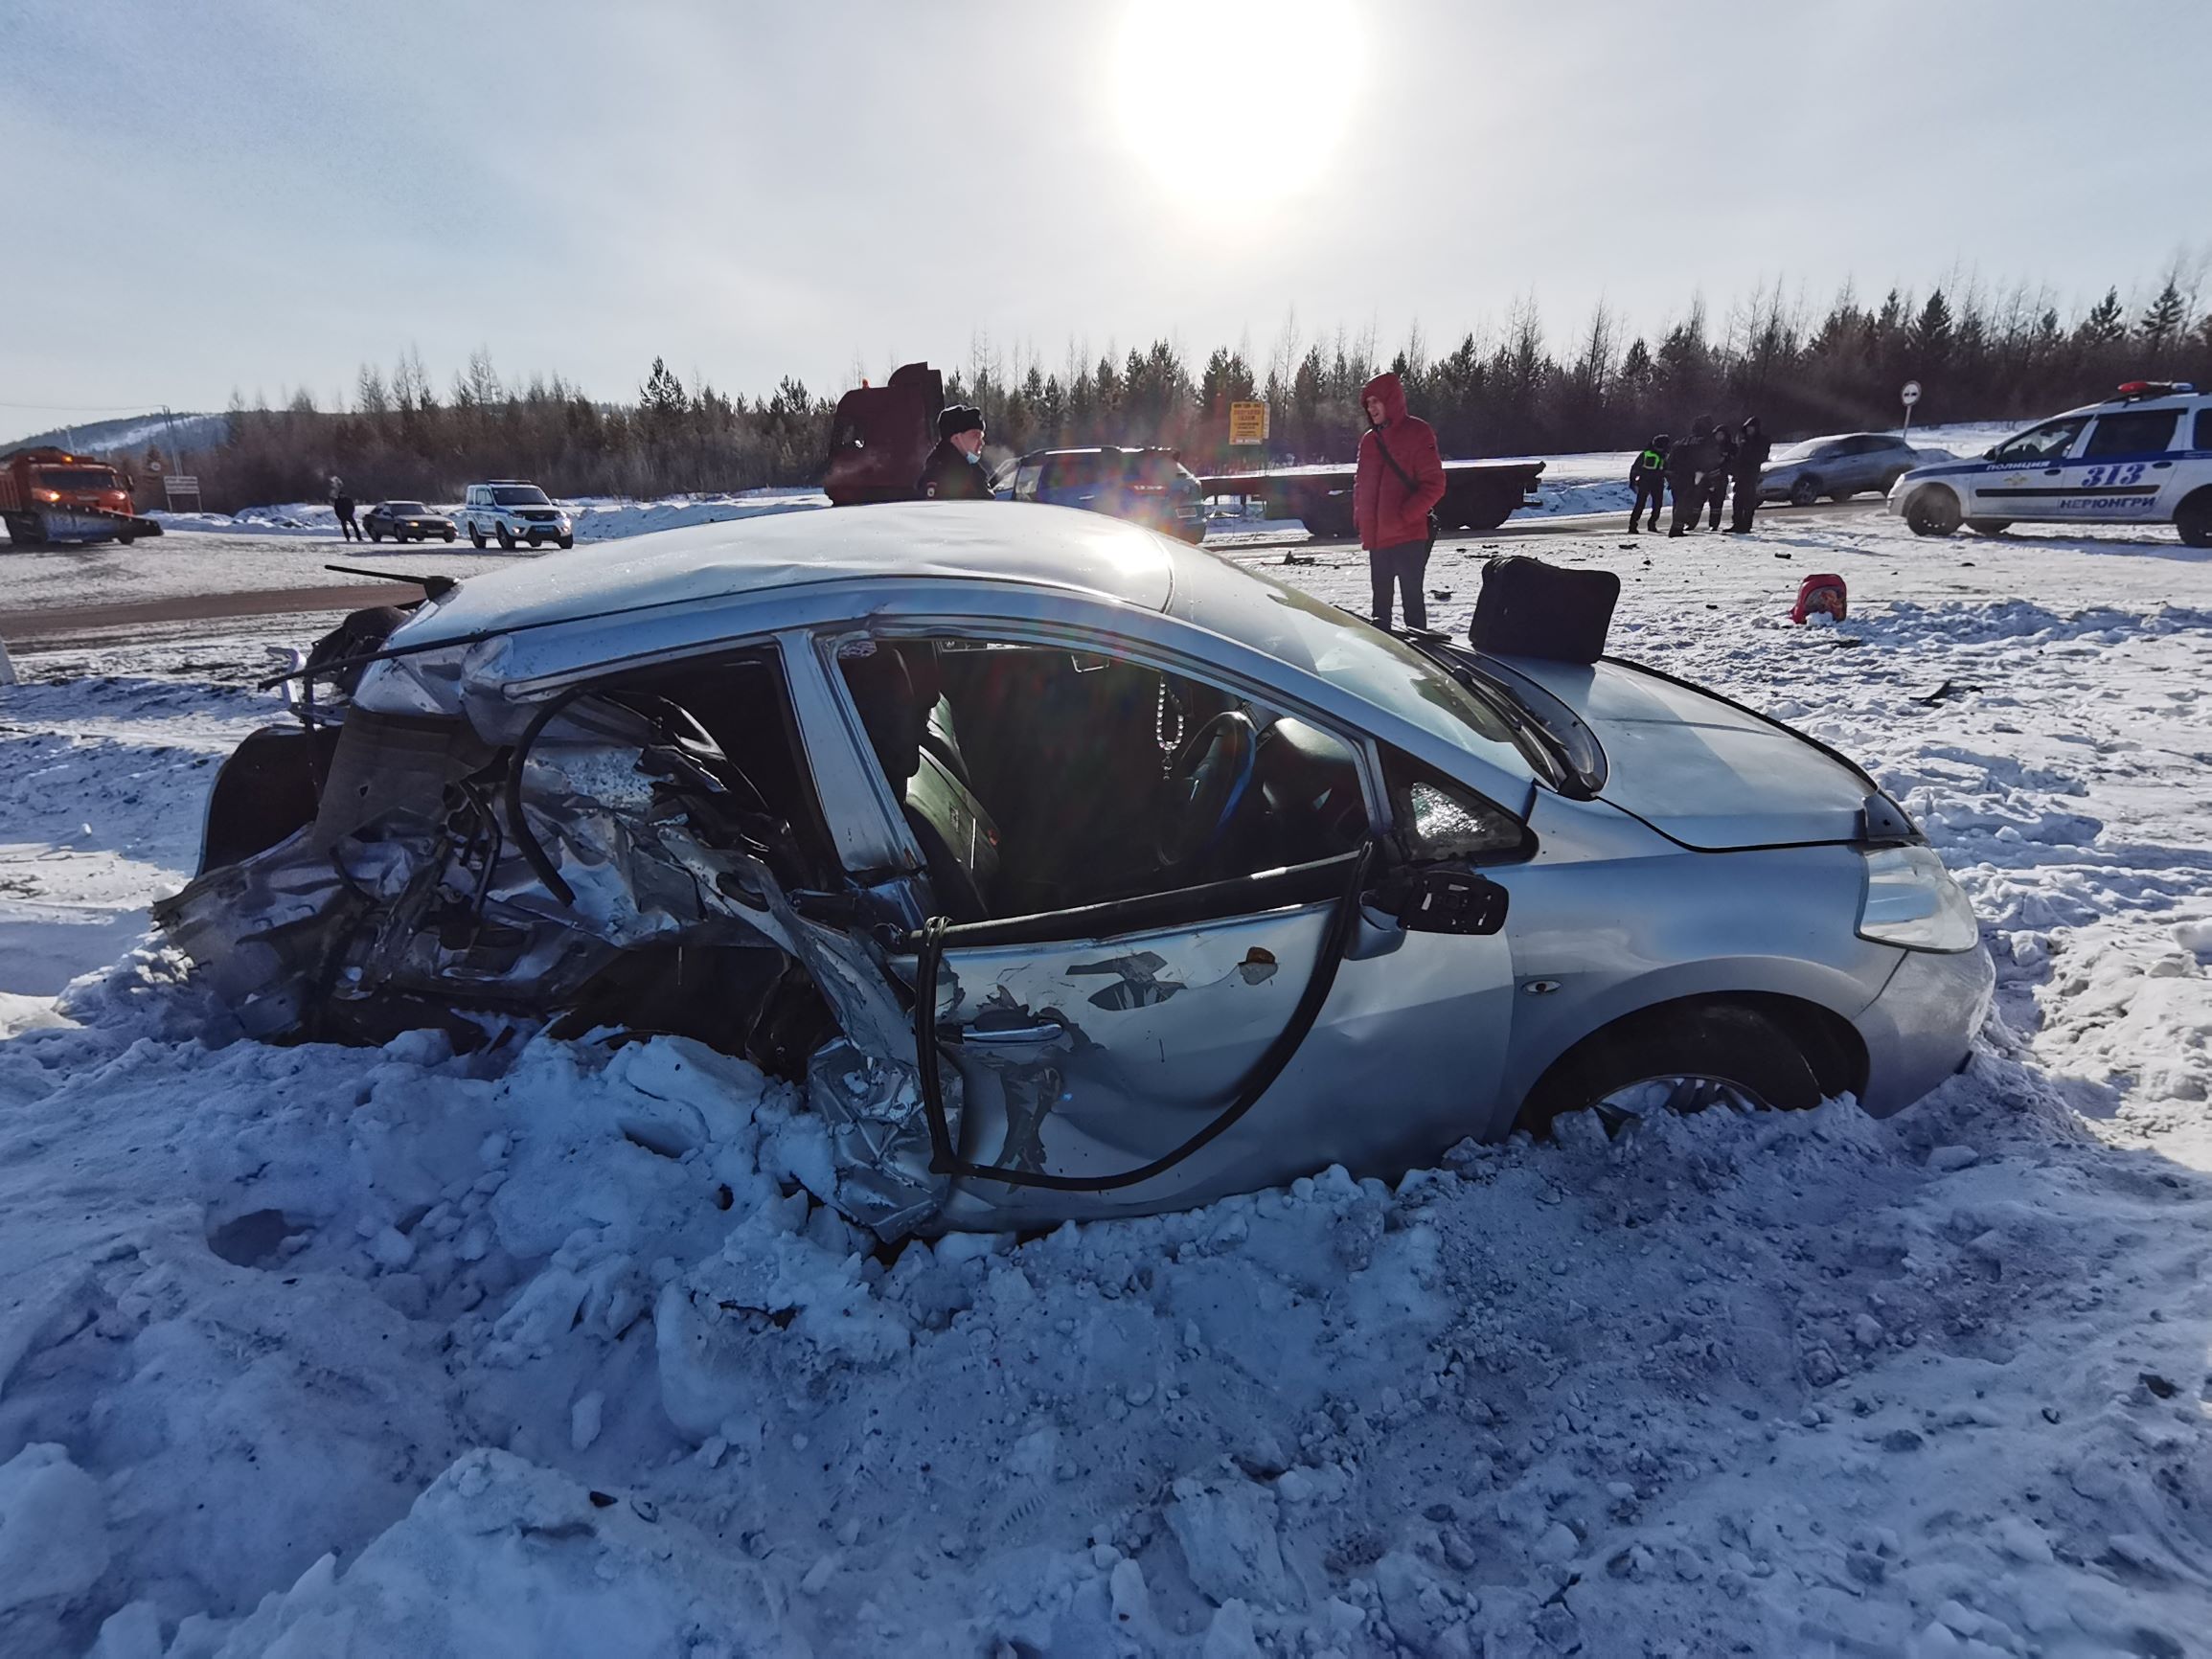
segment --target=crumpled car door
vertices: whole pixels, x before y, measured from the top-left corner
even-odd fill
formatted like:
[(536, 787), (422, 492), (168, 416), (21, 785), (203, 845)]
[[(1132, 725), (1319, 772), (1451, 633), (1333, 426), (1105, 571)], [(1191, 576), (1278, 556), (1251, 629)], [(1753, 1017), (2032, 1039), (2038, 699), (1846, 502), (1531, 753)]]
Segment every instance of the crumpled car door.
[[(1257, 877), (1241, 913), (1125, 930), (1086, 911), (944, 929), (935, 1001), (938, 1063), (952, 1070), (963, 1110), (951, 1152), (960, 1170), (944, 1213), (954, 1223), (1006, 1225), (1079, 1214), (1144, 1213), (1277, 1183), (1336, 1162), (1359, 1170), (1417, 1160), (1483, 1128), (1489, 1083), (1502, 1071), (1510, 1018), (1512, 960), (1495, 917), (1461, 930), (1398, 917), (1416, 900), (1385, 893), (1363, 852)], [(1217, 1134), (1208, 1135), (1256, 1080), (1265, 1090)], [(920, 952), (891, 965), (911, 981)]]

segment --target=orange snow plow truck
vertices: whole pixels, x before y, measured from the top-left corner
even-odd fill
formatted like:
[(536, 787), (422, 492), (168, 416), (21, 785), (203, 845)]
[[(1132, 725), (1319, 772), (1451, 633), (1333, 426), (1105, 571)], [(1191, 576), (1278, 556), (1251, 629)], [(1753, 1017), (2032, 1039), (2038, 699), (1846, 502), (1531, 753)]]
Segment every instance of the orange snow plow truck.
[(34, 447), (0, 456), (0, 516), (13, 544), (30, 546), (116, 540), (127, 544), (137, 537), (161, 534), (160, 523), (134, 513), (128, 479), (108, 464), (53, 447)]

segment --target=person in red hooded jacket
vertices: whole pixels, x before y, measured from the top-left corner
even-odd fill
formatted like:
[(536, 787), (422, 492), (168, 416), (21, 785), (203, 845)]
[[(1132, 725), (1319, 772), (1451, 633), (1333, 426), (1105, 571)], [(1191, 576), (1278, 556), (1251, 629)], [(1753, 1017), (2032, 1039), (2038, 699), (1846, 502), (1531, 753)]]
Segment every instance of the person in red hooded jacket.
[(1428, 423), (1408, 414), (1403, 389), (1396, 373), (1383, 373), (1367, 383), (1360, 397), (1370, 423), (1359, 443), (1354, 489), (1355, 522), (1370, 561), (1374, 620), (1378, 627), (1390, 628), (1394, 583), (1402, 594), (1405, 624), (1416, 628), (1426, 626), (1423, 581), (1433, 535), (1428, 516), (1446, 493), (1446, 479), (1437, 441)]

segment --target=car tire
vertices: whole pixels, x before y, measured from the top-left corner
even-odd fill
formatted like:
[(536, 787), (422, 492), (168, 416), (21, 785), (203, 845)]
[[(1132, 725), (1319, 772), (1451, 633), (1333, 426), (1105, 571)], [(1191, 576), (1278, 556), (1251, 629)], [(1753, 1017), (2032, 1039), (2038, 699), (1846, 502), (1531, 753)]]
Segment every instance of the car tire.
[(452, 544), (456, 538), (456, 533), (448, 527), (443, 534), (443, 540), (448, 544)]
[(2175, 525), (2185, 545), (2197, 548), (2212, 548), (2212, 490), (2201, 490), (2181, 503), (2176, 512)]
[(495, 527), (495, 534), (502, 551), (513, 552), (516, 546), (516, 538), (512, 531), (503, 525)]
[(1984, 518), (1970, 518), (1965, 521), (1966, 528), (1977, 534), (1992, 537), (2002, 535), (2010, 527), (2013, 521)]
[(1902, 471), (1888, 474), (1880, 481), (1879, 488), (1881, 494), (1886, 498), (1895, 488), (1898, 483), (1905, 474)]
[(1579, 1043), (1550, 1068), (1524, 1102), (1516, 1126), (1541, 1135), (1560, 1115), (1593, 1108), (1615, 1122), (1643, 1114), (1624, 1100), (1645, 1085), (1663, 1084), (1673, 1092), (1645, 1103), (1695, 1111), (1707, 1103), (1730, 1103), (1753, 1109), (1797, 1110), (1819, 1104), (1823, 1092), (1813, 1064), (1781, 1024), (1753, 1009), (1729, 1002), (1684, 1009), (1677, 1005), (1621, 1020)]
[(572, 534), (557, 537), (557, 544), (559, 548), (564, 550), (572, 548), (574, 544), (574, 538)]
[(472, 545), (479, 550), (483, 550), (487, 544), (487, 538), (481, 530), (472, 522), (468, 527), (467, 533)]
[(381, 528), (371, 527), (368, 532), (369, 538), (372, 542), (380, 543), (383, 534)]
[(1801, 477), (1790, 486), (1788, 499), (1792, 506), (1809, 507), (1815, 503), (1822, 490), (1816, 478)]
[(1951, 536), (1960, 526), (1963, 517), (1957, 496), (1949, 489), (1941, 486), (1927, 486), (1917, 490), (1906, 503), (1904, 515), (1907, 525), (1915, 534), (1940, 538)]

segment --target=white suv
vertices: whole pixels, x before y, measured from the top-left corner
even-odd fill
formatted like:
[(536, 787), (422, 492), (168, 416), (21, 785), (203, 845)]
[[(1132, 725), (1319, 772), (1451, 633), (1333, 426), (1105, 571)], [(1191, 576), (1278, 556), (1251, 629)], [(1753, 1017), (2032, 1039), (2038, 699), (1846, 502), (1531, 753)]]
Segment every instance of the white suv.
[(2016, 521), (2076, 523), (2174, 523), (2187, 545), (2212, 548), (2212, 398), (2187, 383), (2137, 381), (2121, 386), (2115, 398), (2064, 414), (2016, 435), (1975, 460), (1921, 466), (1899, 479), (1888, 493), (1888, 507), (1921, 535), (1950, 535), (1960, 526), (1995, 535)]
[(495, 537), (503, 549), (511, 550), (522, 541), (536, 547), (549, 540), (564, 550), (574, 544), (573, 525), (569, 513), (552, 501), (540, 488), (531, 483), (510, 480), (469, 485), (460, 513), (461, 525), (478, 549), (485, 547), (488, 537)]

